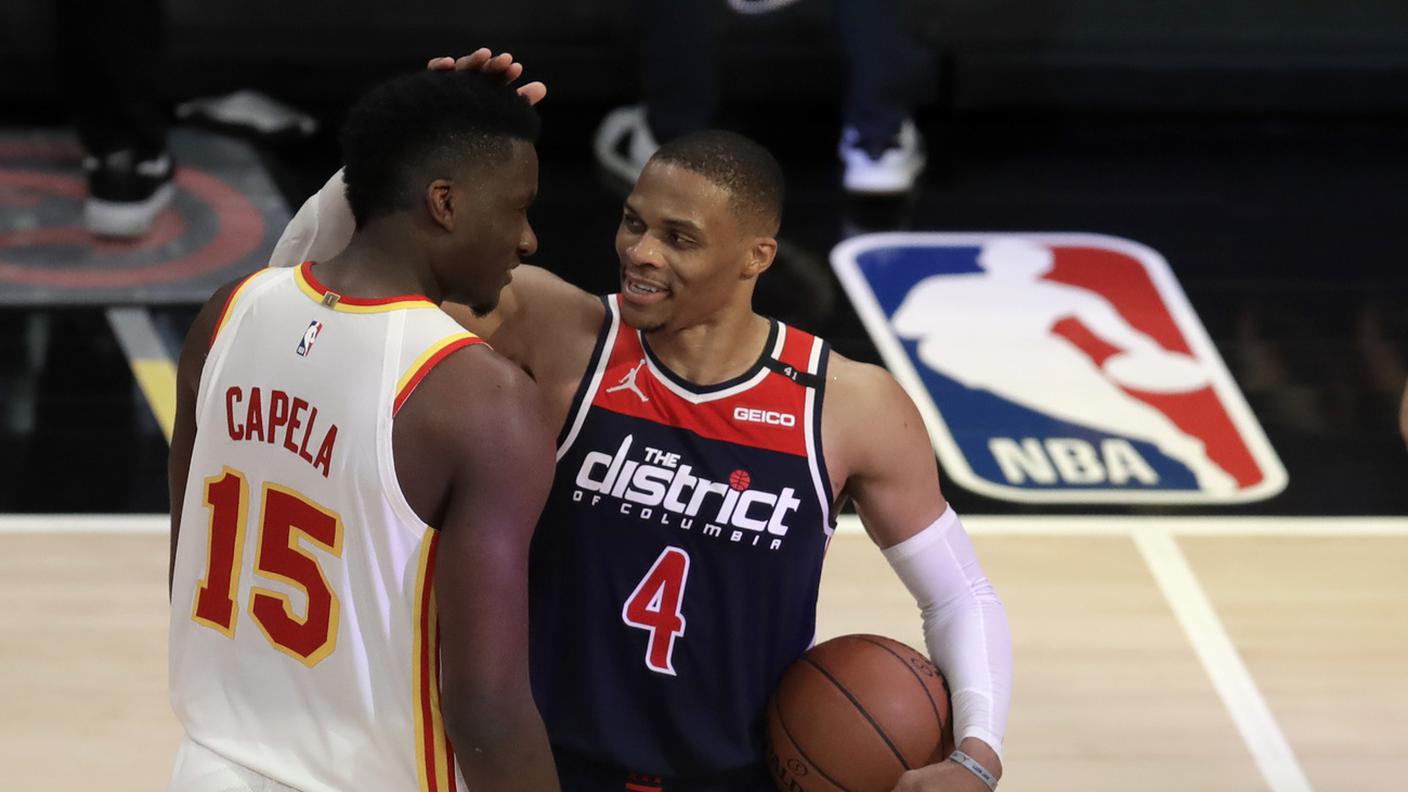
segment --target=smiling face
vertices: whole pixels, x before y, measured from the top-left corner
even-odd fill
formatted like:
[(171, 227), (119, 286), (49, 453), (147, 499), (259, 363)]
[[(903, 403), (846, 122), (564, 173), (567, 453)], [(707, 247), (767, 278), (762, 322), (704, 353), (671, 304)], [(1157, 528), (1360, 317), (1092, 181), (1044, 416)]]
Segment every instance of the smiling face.
[(628, 325), (644, 331), (689, 327), (739, 304), (749, 306), (754, 279), (769, 267), (776, 249), (775, 239), (760, 235), (740, 221), (729, 191), (697, 173), (673, 163), (653, 160), (646, 166), (626, 202), (616, 236), (616, 248), (621, 268), (621, 315)]
[(537, 238), (528, 221), (527, 212), (536, 195), (538, 179), (538, 159), (532, 144), (522, 140), (512, 140), (509, 156), (494, 161), (462, 164), (455, 179), (438, 181), (430, 189), (431, 212), (446, 231), (435, 264), (436, 277), (444, 288), (446, 297), (466, 304), (478, 315), (486, 314), (497, 306), (501, 290), (511, 281), (511, 270), (537, 249)]

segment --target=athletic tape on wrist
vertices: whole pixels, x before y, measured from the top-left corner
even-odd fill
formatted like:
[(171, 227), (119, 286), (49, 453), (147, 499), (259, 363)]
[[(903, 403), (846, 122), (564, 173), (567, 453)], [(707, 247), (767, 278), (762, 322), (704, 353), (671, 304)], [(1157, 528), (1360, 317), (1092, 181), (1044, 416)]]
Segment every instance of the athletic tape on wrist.
[(985, 783), (989, 789), (995, 791), (997, 784), (997, 778), (978, 762), (967, 754), (959, 750), (954, 750), (947, 759), (964, 767)]

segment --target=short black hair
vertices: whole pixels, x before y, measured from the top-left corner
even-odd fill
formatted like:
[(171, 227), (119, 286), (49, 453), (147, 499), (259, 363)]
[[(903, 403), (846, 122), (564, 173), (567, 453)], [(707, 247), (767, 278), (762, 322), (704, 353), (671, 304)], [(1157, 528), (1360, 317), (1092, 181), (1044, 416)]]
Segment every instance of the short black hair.
[(347, 199), (359, 230), (373, 218), (412, 207), (423, 185), (416, 182), (429, 165), (443, 166), (467, 157), (489, 162), (508, 157), (511, 139), (535, 142), (541, 125), (533, 107), (500, 79), (475, 72), (424, 70), (381, 83), (362, 96), (349, 111), (341, 131)]
[(784, 181), (781, 167), (772, 154), (761, 145), (740, 134), (724, 130), (704, 130), (683, 135), (661, 146), (653, 156), (652, 160), (675, 164), (703, 176), (729, 192), (735, 213), (746, 223), (760, 222), (774, 235), (780, 225), (784, 195)]

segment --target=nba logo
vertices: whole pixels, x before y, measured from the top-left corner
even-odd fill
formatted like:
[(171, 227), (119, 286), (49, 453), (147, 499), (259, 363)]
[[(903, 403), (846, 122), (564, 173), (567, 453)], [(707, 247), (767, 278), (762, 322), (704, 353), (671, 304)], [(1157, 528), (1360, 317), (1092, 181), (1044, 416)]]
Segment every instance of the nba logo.
[(297, 347), (296, 351), (299, 356), (307, 356), (311, 351), (312, 347), (323, 327), (322, 323), (316, 320), (312, 320), (306, 329)]
[(1092, 234), (892, 233), (860, 236), (842, 243), (832, 253), (832, 265), (888, 367), (918, 405), (945, 471), (957, 484), (985, 496), (1028, 503), (1232, 503), (1266, 499), (1285, 488), (1286, 472), (1162, 256), (1130, 240)]

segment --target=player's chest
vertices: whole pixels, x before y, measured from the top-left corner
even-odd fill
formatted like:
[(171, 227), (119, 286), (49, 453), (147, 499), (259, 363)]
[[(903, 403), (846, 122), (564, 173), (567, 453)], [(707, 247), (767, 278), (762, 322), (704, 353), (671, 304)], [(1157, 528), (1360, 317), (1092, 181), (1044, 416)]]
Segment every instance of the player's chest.
[(642, 531), (684, 531), (752, 546), (781, 547), (800, 524), (816, 527), (825, 521), (822, 499), (817, 494), (819, 478), (808, 456), (775, 449), (746, 445), (706, 436), (670, 424), (592, 408), (570, 438), (571, 444), (559, 462), (555, 489), (559, 506), (571, 512), (572, 522), (581, 525), (605, 525)]

